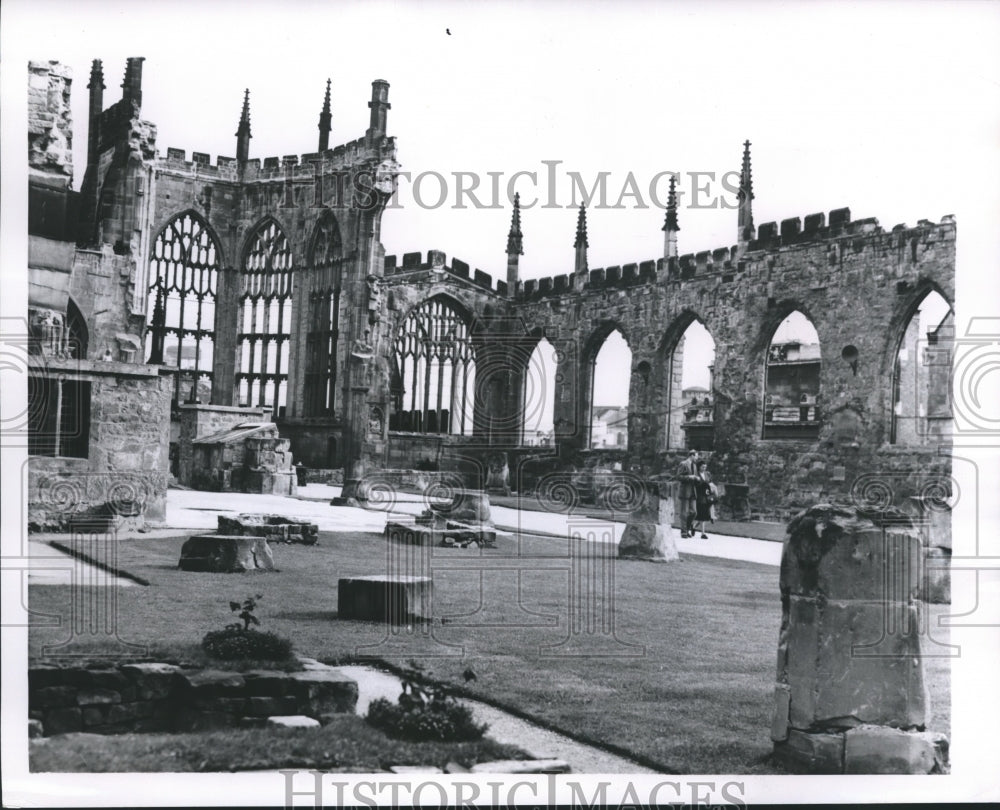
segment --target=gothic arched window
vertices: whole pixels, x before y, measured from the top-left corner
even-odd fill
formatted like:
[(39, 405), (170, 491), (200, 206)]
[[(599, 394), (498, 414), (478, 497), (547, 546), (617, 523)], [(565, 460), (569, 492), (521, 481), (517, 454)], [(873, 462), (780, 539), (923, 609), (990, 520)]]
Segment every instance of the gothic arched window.
[(395, 407), (390, 429), (427, 433), (451, 433), (463, 435), (472, 433), (475, 381), (475, 355), (468, 324), (446, 298), (438, 296), (413, 309), (402, 324), (397, 335), (394, 352), (393, 393)]
[(307, 415), (318, 416), (334, 413), (337, 372), (337, 351), (343, 250), (340, 233), (336, 220), (330, 211), (325, 211), (317, 224), (310, 257), (312, 287), (308, 301), (309, 310), (307, 324), (305, 388), (305, 411)]
[(276, 416), (285, 407), (292, 307), (293, 256), (285, 234), (274, 220), (268, 220), (260, 225), (251, 238), (242, 264), (241, 305), (238, 339), (239, 353), (236, 381), (239, 403), (244, 406), (271, 407)]
[(162, 364), (170, 369), (174, 378), (173, 402), (197, 401), (208, 402), (211, 396), (216, 291), (221, 252), (205, 223), (193, 212), (179, 214), (167, 224), (155, 240), (151, 255), (151, 284), (148, 290), (149, 321), (146, 339), (146, 362)]
[(819, 398), (820, 389), (821, 349), (818, 334), (811, 321), (801, 312), (795, 309), (784, 319), (774, 332), (767, 351), (765, 373), (763, 439), (816, 439), (820, 433), (822, 403)]

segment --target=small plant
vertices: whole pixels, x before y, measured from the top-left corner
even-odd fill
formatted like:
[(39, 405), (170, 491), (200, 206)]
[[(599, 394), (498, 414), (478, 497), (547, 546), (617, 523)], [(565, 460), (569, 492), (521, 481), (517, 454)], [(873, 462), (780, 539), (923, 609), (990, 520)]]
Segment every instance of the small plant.
[(226, 660), (246, 660), (250, 659), (271, 660), (285, 660), (291, 656), (292, 644), (290, 640), (269, 632), (258, 631), (251, 626), (260, 626), (260, 620), (253, 614), (258, 602), (263, 596), (258, 594), (240, 602), (232, 601), (229, 604), (231, 611), (238, 612), (238, 618), (242, 621), (229, 624), (222, 630), (208, 632), (201, 641), (202, 649), (211, 656)]
[[(231, 611), (241, 611), (238, 616), (244, 623), (242, 629), (248, 632), (251, 624), (259, 627), (260, 621), (253, 613), (257, 604), (257, 600), (261, 599), (263, 595), (257, 594), (256, 596), (245, 599), (242, 603), (233, 601), (229, 603)], [(227, 629), (240, 629), (240, 625), (235, 623), (227, 626)]]
[(476, 724), (473, 718), (471, 709), (461, 704), (440, 686), (423, 682), (422, 666), (410, 660), (410, 668), (404, 671), (401, 679), (402, 691), (395, 705), (383, 697), (370, 703), (366, 718), (367, 722), (390, 736), (413, 741), (434, 741), (451, 742), (472, 741), (480, 739), (488, 728), (487, 724)]

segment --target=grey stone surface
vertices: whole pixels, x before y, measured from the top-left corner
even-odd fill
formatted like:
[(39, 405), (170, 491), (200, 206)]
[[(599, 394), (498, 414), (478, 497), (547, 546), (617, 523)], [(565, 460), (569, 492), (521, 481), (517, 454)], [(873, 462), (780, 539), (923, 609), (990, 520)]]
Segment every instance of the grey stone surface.
[(675, 484), (671, 482), (660, 483), (645, 482), (635, 485), (636, 503), (629, 513), (626, 527), (618, 547), (618, 558), (656, 562), (677, 561), (679, 557), (672, 525), (674, 516)]
[(777, 762), (792, 771), (801, 773), (838, 774), (843, 772), (844, 738), (843, 733), (808, 733), (798, 730), (790, 729), (785, 740), (774, 743), (774, 757)]
[(250, 571), (274, 571), (273, 553), (266, 539), (257, 537), (206, 534), (193, 536), (182, 546), (179, 568), (186, 571), (221, 573), (238, 573)]
[[(789, 766), (812, 772), (840, 772), (847, 768), (870, 767), (869, 773), (902, 772), (900, 763), (926, 756), (916, 753), (919, 744), (909, 734), (924, 727), (931, 715), (920, 650), (919, 591), (923, 554), (921, 543), (905, 515), (882, 513), (877, 526), (868, 515), (851, 508), (823, 504), (807, 509), (789, 523), (781, 564), (782, 624), (779, 638), (772, 736), (776, 758)], [(850, 737), (853, 754), (841, 758), (840, 771), (832, 769), (834, 740), (859, 727), (871, 730)], [(880, 738), (902, 747), (880, 758), (867, 753)], [(858, 764), (867, 757), (869, 765)]]
[(338, 618), (401, 624), (414, 620), (429, 620), (431, 616), (432, 580), (428, 577), (381, 575), (346, 577), (338, 581)]
[(907, 731), (881, 726), (862, 726), (845, 732), (844, 772), (851, 774), (923, 774), (948, 772), (948, 741), (944, 735), (924, 732)]
[(300, 710), (314, 717), (318, 717), (326, 713), (335, 712), (348, 713), (353, 712), (357, 702), (358, 688), (356, 681), (333, 668), (323, 671), (291, 672), (292, 692), (299, 701)]
[(277, 542), (310, 545), (314, 545), (318, 538), (318, 526), (313, 523), (298, 521), (282, 515), (242, 513), (234, 517), (219, 515), (217, 534), (222, 535), (264, 537), (270, 542)]

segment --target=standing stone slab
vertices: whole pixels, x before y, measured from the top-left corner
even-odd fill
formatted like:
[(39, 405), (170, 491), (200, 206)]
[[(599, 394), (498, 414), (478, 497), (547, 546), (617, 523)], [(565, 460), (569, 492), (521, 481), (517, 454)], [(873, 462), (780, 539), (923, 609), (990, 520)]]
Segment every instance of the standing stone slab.
[(927, 773), (947, 770), (947, 741), (922, 732), (931, 714), (920, 652), (918, 602), (923, 560), (921, 539), (907, 519), (895, 514), (878, 526), (869, 515), (847, 507), (817, 505), (799, 514), (789, 523), (780, 570), (782, 609), (772, 730), (775, 760), (795, 771), (816, 773)]
[(638, 494), (637, 504), (629, 514), (626, 528), (618, 547), (618, 558), (656, 562), (666, 562), (678, 560), (679, 556), (672, 528), (676, 482), (645, 482)]
[(182, 547), (179, 568), (186, 571), (223, 573), (233, 573), (251, 571), (274, 571), (273, 555), (267, 540), (259, 537), (223, 535), (200, 535), (189, 538)]
[(396, 575), (374, 575), (338, 579), (338, 618), (404, 624), (414, 620), (431, 620), (432, 579), (427, 577)]

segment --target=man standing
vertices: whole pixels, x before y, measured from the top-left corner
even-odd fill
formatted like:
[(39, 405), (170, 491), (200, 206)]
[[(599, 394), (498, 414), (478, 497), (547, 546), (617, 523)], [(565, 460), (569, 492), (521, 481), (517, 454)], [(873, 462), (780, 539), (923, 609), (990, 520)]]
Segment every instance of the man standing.
[(698, 479), (697, 462), (699, 453), (695, 450), (691, 450), (686, 458), (678, 467), (677, 475), (680, 482), (679, 505), (679, 517), (681, 528), (681, 538), (687, 538), (693, 536), (694, 530), (693, 526), (696, 515), (696, 484)]

